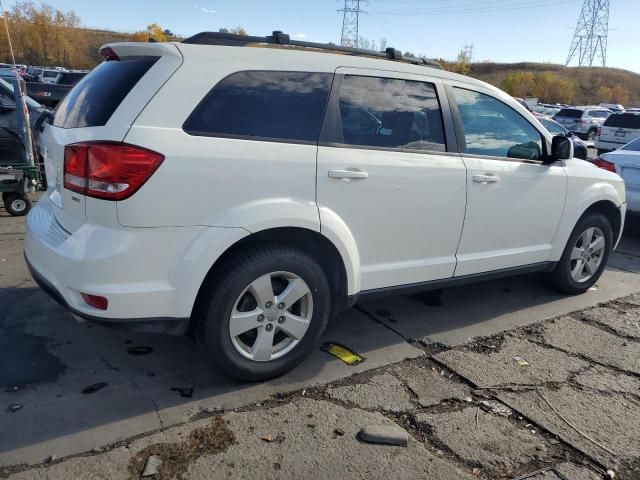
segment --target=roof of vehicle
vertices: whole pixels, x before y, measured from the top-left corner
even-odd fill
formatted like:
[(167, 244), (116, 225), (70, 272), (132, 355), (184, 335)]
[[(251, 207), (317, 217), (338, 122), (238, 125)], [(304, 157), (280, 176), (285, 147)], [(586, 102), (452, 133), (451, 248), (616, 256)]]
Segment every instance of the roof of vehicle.
[[(310, 54), (321, 55), (326, 58), (327, 62), (314, 61), (317, 65), (319, 71), (333, 71), (338, 67), (375, 69), (422, 75), (460, 82), (484, 88), (500, 94), (504, 98), (512, 98), (500, 89), (490, 84), (477, 79), (444, 70), (437, 62), (424, 59), (402, 57), (401, 52), (392, 48), (387, 48), (385, 52), (376, 52), (335, 45), (291, 40), (287, 41), (288, 35), (279, 32), (267, 37), (258, 37), (212, 32), (202, 32), (180, 42), (155, 43), (145, 44), (138, 42), (121, 42), (104, 45), (101, 49), (112, 48), (116, 51), (121, 47), (135, 49), (136, 55), (141, 54), (141, 46), (156, 47), (175, 45), (183, 54), (194, 48), (200, 49), (204, 46), (238, 47), (253, 48), (266, 48), (273, 52), (279, 51), (288, 54)], [(290, 61), (295, 62), (297, 57), (292, 56)]]
[(377, 52), (361, 49), (330, 44), (291, 40), (289, 35), (279, 31), (273, 31), (271, 36), (261, 37), (255, 36), (239, 35), (230, 33), (210, 32), (201, 32), (182, 41), (182, 43), (188, 44), (211, 45), (238, 46), (255, 46), (255, 44), (306, 48), (329, 51), (333, 53), (338, 52), (343, 54), (383, 58), (389, 60), (407, 62), (415, 65), (419, 65), (442, 69), (442, 66), (437, 62), (423, 58), (403, 57), (402, 52), (391, 47), (386, 48), (385, 52)]

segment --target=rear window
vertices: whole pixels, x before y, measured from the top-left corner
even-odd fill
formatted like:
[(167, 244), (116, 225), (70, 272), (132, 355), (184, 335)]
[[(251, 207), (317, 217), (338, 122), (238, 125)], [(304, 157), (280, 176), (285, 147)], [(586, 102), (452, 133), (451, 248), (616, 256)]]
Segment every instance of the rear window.
[(223, 79), (210, 91), (195, 109), (183, 125), (184, 131), (192, 135), (282, 141), (305, 143), (316, 143), (330, 88), (333, 75), (323, 73), (259, 71), (245, 71), (235, 73)]
[(618, 114), (613, 114), (605, 121), (604, 126), (621, 128), (640, 129), (640, 114), (624, 113)]
[(573, 109), (562, 109), (554, 116), (558, 117), (573, 118), (581, 118), (584, 112), (583, 110)]
[(58, 106), (54, 116), (53, 125), (62, 128), (72, 128), (104, 126), (127, 95), (144, 75), (155, 63), (159, 57), (126, 57), (118, 61), (106, 61), (100, 64), (77, 84)]

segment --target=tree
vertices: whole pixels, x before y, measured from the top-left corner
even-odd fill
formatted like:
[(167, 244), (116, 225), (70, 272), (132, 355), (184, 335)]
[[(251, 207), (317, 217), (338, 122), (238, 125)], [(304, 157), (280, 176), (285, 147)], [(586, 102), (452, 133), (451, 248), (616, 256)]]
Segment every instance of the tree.
[(237, 27), (231, 29), (230, 32), (230, 33), (242, 36), (247, 36), (247, 32), (245, 28), (241, 26), (237, 26)]
[(454, 68), (456, 72), (466, 76), (470, 71), (470, 66), (469, 59), (465, 51), (461, 50), (458, 55), (456, 63)]
[(166, 42), (167, 38), (162, 27), (155, 23), (153, 23), (147, 26), (146, 30), (136, 32), (131, 36), (130, 40), (140, 42), (147, 42), (152, 39), (158, 42)]
[(597, 96), (597, 100), (598, 100), (602, 103), (607, 103), (611, 102), (612, 94), (612, 89), (609, 87), (603, 85), (598, 88), (596, 96)]
[(612, 88), (610, 97), (611, 103), (621, 104), (624, 105), (628, 105), (629, 101), (629, 92), (627, 88), (618, 85)]

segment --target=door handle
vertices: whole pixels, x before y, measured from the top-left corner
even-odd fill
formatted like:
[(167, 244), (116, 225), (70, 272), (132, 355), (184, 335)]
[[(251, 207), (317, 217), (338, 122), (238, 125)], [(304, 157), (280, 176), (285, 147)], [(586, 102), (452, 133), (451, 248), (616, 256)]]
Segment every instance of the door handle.
[(368, 178), (368, 172), (358, 170), (338, 169), (330, 170), (329, 169), (328, 174), (329, 178), (338, 179), (364, 179)]
[(483, 175), (474, 175), (472, 178), (474, 182), (483, 184), (494, 183), (500, 181), (500, 177), (498, 176), (493, 175), (489, 174), (485, 174)]

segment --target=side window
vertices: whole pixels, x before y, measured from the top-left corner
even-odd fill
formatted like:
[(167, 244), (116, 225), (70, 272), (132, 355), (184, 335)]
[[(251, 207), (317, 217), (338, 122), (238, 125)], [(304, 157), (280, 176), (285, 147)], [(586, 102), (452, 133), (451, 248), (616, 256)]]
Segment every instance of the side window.
[(454, 88), (454, 95), (460, 112), (466, 145), (466, 153), (471, 154), (514, 158), (532, 160), (542, 159), (543, 150), (541, 133), (528, 122), (524, 117), (502, 102), (488, 95), (459, 88)]
[(300, 72), (246, 71), (232, 74), (219, 82), (204, 98), (184, 123), (183, 130), (191, 135), (239, 138), (249, 138), (307, 143), (316, 143), (333, 76), (333, 74)]
[(445, 151), (446, 149), (442, 117), (434, 86), (428, 83), (395, 79), (348, 75), (343, 78), (339, 94), (339, 110), (335, 128), (325, 136), (324, 140), (334, 143), (357, 146), (418, 150)]

